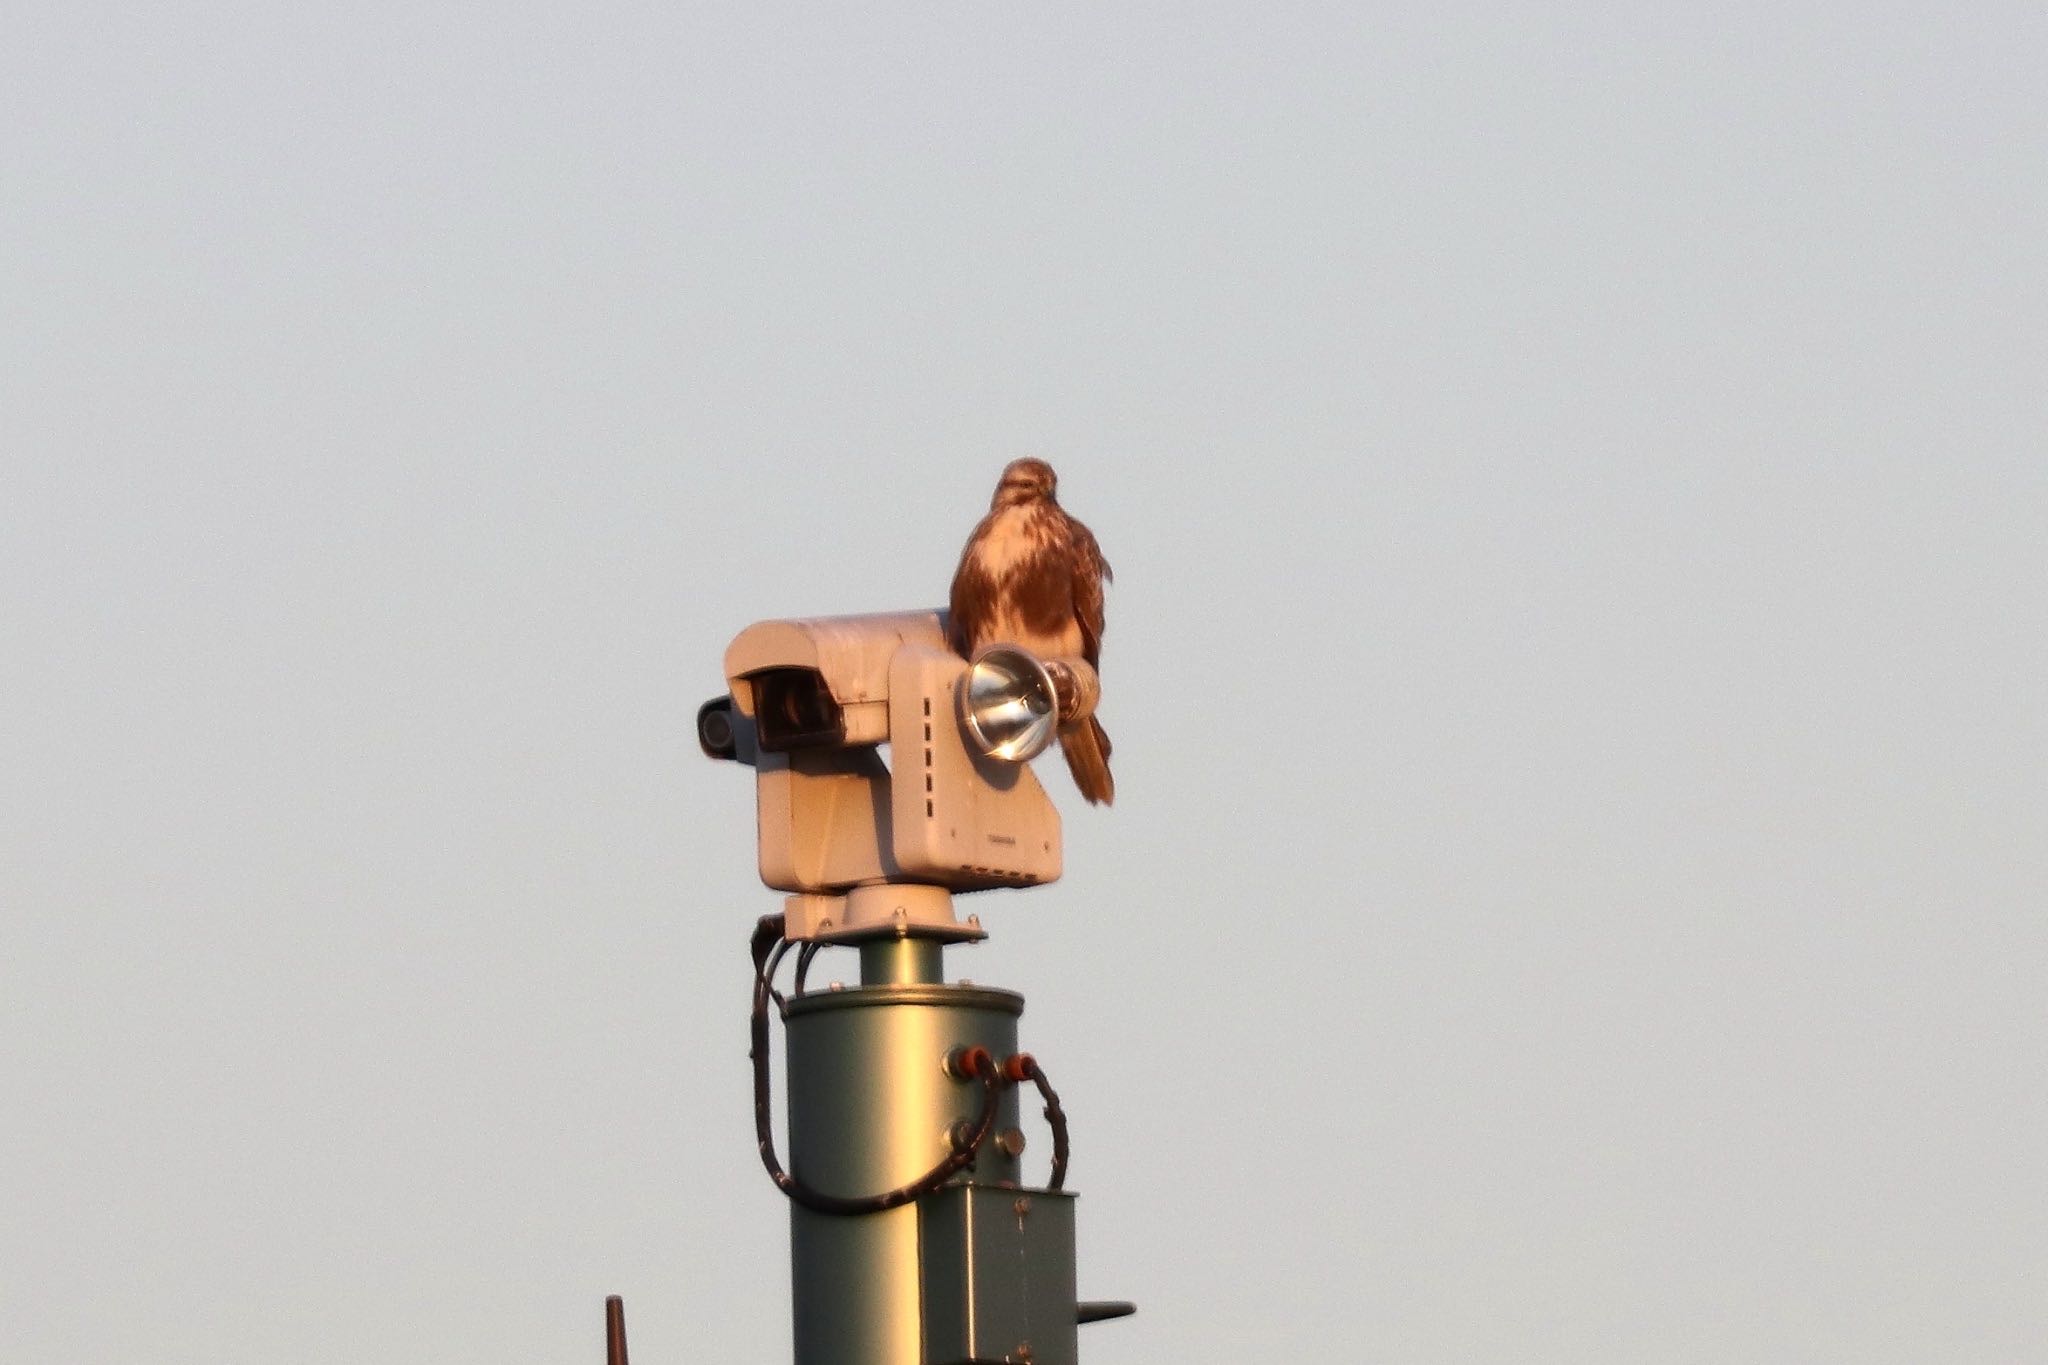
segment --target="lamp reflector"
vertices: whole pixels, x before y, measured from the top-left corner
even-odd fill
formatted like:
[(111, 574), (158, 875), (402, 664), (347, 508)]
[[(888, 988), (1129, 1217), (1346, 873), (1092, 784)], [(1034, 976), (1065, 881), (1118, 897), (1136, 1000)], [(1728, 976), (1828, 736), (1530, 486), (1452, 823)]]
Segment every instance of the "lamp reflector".
[(1032, 654), (1016, 646), (997, 643), (985, 647), (976, 653), (960, 683), (958, 699), (961, 721), (973, 746), (986, 756), (1012, 762), (1026, 762), (1045, 750), (1056, 735), (1058, 699), (1054, 683), (1044, 664)]

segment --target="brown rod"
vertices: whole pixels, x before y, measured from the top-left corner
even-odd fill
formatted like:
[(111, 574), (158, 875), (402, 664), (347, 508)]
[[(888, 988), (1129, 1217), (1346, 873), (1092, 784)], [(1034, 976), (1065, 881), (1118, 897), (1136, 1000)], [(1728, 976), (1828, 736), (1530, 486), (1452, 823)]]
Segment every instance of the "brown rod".
[(628, 1361), (622, 1297), (614, 1295), (606, 1298), (607, 1365), (628, 1365)]

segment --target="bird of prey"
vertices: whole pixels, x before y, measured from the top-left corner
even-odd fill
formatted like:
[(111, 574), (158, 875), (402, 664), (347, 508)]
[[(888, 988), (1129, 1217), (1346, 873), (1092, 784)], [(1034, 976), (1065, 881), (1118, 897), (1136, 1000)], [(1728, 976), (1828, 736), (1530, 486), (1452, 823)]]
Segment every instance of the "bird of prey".
[[(1057, 504), (1055, 470), (1042, 460), (1028, 458), (1012, 461), (1003, 471), (988, 512), (968, 538), (951, 588), (948, 642), (964, 658), (990, 643), (1007, 641), (1042, 657), (1080, 657), (1098, 669), (1104, 621), (1104, 584), (1113, 577), (1092, 533)], [(1089, 803), (1112, 804), (1115, 788), (1108, 764), (1111, 744), (1101, 724), (1092, 716), (1059, 732), (1060, 745), (1077, 786)]]

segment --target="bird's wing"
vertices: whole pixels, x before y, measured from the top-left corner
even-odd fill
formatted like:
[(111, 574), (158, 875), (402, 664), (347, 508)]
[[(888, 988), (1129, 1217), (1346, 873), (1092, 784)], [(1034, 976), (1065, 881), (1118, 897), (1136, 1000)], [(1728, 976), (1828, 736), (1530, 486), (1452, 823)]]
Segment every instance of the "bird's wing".
[(977, 545), (989, 531), (993, 517), (993, 513), (978, 524), (966, 543), (951, 587), (946, 637), (950, 647), (963, 657), (970, 657), (989, 621), (995, 596), (995, 584), (982, 569), (975, 551)]
[(1079, 521), (1069, 517), (1073, 591), (1075, 616), (1083, 635), (1083, 656), (1091, 666), (1098, 666), (1101, 640), (1105, 628), (1104, 583), (1113, 580), (1113, 574), (1092, 533)]

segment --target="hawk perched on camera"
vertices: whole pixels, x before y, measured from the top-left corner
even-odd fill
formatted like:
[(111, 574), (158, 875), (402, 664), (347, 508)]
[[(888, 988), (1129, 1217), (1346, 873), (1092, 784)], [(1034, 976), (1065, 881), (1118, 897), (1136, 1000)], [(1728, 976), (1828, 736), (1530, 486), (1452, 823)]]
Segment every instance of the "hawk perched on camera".
[[(1018, 645), (1041, 657), (1078, 656), (1097, 668), (1104, 623), (1103, 585), (1113, 577), (1092, 533), (1057, 504), (1054, 469), (1041, 459), (1013, 460), (1004, 470), (987, 513), (967, 541), (951, 590), (948, 642), (964, 658), (986, 644), (1000, 641)], [(1093, 715), (1058, 734), (1061, 747), (1078, 789), (1090, 803), (1112, 804), (1115, 788), (1108, 764), (1111, 742)]]

